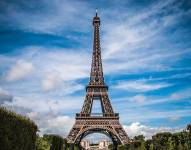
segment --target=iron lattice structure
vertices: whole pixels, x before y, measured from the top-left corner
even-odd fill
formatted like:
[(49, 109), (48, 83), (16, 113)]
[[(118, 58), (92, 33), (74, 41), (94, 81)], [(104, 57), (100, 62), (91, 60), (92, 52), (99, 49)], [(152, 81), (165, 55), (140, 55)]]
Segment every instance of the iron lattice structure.
[[(94, 33), (92, 61), (89, 85), (86, 88), (86, 95), (84, 103), (80, 113), (76, 113), (76, 119), (75, 123), (69, 133), (67, 140), (70, 143), (74, 143), (79, 144), (82, 139), (87, 135), (91, 133), (97, 132), (102, 133), (110, 137), (112, 140), (114, 144), (125, 144), (129, 142), (129, 139), (126, 133), (123, 128), (119, 122), (119, 114), (114, 112), (109, 99), (108, 94), (108, 87), (104, 82), (101, 54), (99, 30), (100, 24), (100, 19), (97, 15), (97, 12), (96, 15), (93, 19)], [(93, 102), (94, 100), (98, 100), (99, 99), (101, 103), (102, 113), (100, 114), (95, 114), (91, 113)]]

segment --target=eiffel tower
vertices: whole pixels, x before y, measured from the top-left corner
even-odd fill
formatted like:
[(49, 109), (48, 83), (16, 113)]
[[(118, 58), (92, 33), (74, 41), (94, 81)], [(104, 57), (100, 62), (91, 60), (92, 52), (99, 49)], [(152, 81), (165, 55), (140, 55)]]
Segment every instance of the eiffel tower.
[[(129, 139), (126, 133), (123, 128), (119, 122), (119, 114), (114, 112), (109, 99), (108, 94), (108, 86), (105, 84), (104, 79), (102, 65), (101, 53), (100, 44), (100, 38), (99, 34), (100, 20), (96, 11), (96, 16), (93, 18), (94, 34), (93, 50), (92, 59), (90, 78), (89, 84), (86, 87), (86, 92), (87, 92), (83, 106), (80, 113), (76, 113), (76, 119), (75, 123), (70, 131), (68, 137), (67, 135), (67, 139), (68, 143), (72, 143), (79, 144), (83, 138), (89, 134), (97, 132), (102, 133), (110, 137), (114, 144), (115, 145), (121, 144), (125, 144), (129, 142)], [(95, 100), (100, 100), (101, 103), (102, 113), (96, 113), (96, 114), (91, 112), (94, 99)]]

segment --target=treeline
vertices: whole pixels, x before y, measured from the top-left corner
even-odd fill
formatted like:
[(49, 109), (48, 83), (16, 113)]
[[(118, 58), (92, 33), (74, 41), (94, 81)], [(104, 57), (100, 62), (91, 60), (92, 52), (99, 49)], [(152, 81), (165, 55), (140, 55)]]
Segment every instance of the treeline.
[(0, 149), (3, 150), (33, 150), (35, 149), (36, 139), (37, 126), (36, 125), (34, 122), (27, 118), (17, 114), (11, 111), (9, 111), (5, 108), (4, 107), (0, 107)]
[[(191, 150), (191, 124), (188, 124), (186, 130), (179, 132), (174, 133), (166, 132), (162, 132), (152, 136), (152, 139), (149, 139), (145, 140), (145, 138), (143, 135), (135, 136), (133, 139), (132, 138), (130, 143), (125, 145), (120, 145), (118, 146), (118, 150)], [(110, 144), (109, 149), (111, 149), (112, 150), (114, 146)]]

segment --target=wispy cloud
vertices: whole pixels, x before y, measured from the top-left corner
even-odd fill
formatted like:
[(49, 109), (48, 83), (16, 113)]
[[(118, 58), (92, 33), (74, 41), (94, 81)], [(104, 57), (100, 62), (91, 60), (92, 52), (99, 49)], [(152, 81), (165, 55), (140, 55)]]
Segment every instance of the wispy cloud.
[[(190, 111), (191, 105), (190, 100), (191, 98), (190, 93), (190, 89), (185, 89), (183, 90), (177, 91), (168, 95), (164, 95), (164, 96), (161, 95), (157, 97), (156, 95), (152, 96), (151, 96), (140, 94), (134, 96), (130, 96), (122, 99), (114, 99), (114, 106), (119, 109), (118, 110), (120, 113), (123, 121), (127, 120), (142, 121), (150, 120), (155, 119), (166, 119), (172, 121), (179, 121), (180, 118), (185, 117), (189, 117), (191, 112)], [(184, 105), (179, 105), (182, 103)], [(141, 114), (144, 112), (144, 115)]]
[[(191, 108), (183, 109), (185, 110), (179, 109), (163, 111), (153, 110), (143, 109), (139, 108), (139, 112), (135, 112), (135, 108), (133, 113), (132, 110), (124, 111), (123, 112), (122, 114), (121, 112), (121, 117), (124, 122), (124, 120), (139, 121), (146, 121), (156, 119), (167, 119), (177, 117), (189, 117), (191, 112), (190, 109)], [(144, 115), (142, 114), (144, 111)]]
[(171, 86), (171, 84), (160, 82), (162, 83), (145, 83), (147, 82), (140, 80), (136, 80), (138, 81), (121, 81), (117, 83), (118, 84), (114, 86), (114, 88), (126, 90), (128, 91), (143, 92), (149, 91), (156, 90), (167, 87)]
[[(1, 23), (6, 23), (10, 24), (7, 26), (14, 28), (18, 28), (23, 30), (37, 32), (41, 32), (55, 34), (59, 34), (63, 31), (66, 30), (71, 29), (70, 27), (72, 26), (74, 30), (79, 30), (77, 31), (86, 30), (86, 24), (84, 24), (84, 19), (88, 19), (89, 15), (86, 13), (82, 15), (81, 16), (81, 12), (90, 11), (88, 8), (88, 4), (84, 2), (72, 1), (62, 0), (64, 1), (59, 1), (55, 0), (51, 1), (47, 1), (41, 0), (37, 2), (33, 1), (31, 1), (28, 3), (22, 0), (20, 1), (16, 1), (11, 3), (7, 1), (1, 1), (0, 5), (1, 7), (1, 11), (3, 15), (0, 15), (0, 19)], [(77, 27), (74, 23), (76, 20), (76, 18), (80, 18), (78, 20), (78, 24), (82, 24)]]
[(172, 116), (174, 117), (169, 117), (169, 121), (170, 120), (173, 122), (175, 122), (179, 120), (180, 119), (182, 118), (179, 116)]
[[(178, 101), (182, 101), (186, 99), (190, 100), (191, 96), (190, 94), (191, 90), (189, 87), (188, 89), (186, 89), (174, 92), (175, 93), (170, 93), (169, 95), (165, 95), (165, 93), (162, 97), (162, 95), (158, 96), (154, 95), (155, 96), (149, 95), (149, 96), (142, 94), (137, 94), (134, 96), (125, 97), (120, 99), (115, 99), (114, 104), (116, 101), (119, 106), (121, 102), (123, 105), (124, 103), (128, 103), (128, 108), (140, 107), (152, 105), (156, 105), (166, 103), (173, 103)], [(127, 105), (126, 108), (127, 110)]]
[[(103, 46), (104, 52), (103, 57), (105, 58), (109, 65), (105, 66), (107, 71), (111, 71), (110, 69), (115, 68), (117, 73), (121, 72), (126, 73), (137, 72), (162, 71), (170, 69), (173, 65), (175, 63), (181, 59), (183, 55), (188, 54), (189, 56), (191, 49), (180, 48), (179, 43), (170, 43), (165, 42), (174, 38), (174, 35), (167, 35), (162, 33), (167, 31), (174, 24), (171, 22), (176, 22), (182, 17), (188, 15), (189, 10), (182, 11), (180, 8), (182, 3), (171, 0), (169, 0), (164, 3), (161, 1), (153, 3), (149, 8), (134, 13), (134, 16), (130, 13), (123, 13), (117, 14), (123, 19), (119, 20), (114, 20), (113, 22), (109, 19), (106, 24), (104, 28)], [(183, 29), (177, 29), (176, 33), (180, 31)]]
[(159, 81), (164, 80), (162, 81), (166, 80), (177, 79), (186, 78), (191, 76), (191, 73), (187, 72), (185, 73), (181, 73), (169, 75), (166, 77), (154, 77), (150, 76), (149, 78), (145, 79), (144, 78), (140, 80), (147, 81), (147, 82), (150, 81)]

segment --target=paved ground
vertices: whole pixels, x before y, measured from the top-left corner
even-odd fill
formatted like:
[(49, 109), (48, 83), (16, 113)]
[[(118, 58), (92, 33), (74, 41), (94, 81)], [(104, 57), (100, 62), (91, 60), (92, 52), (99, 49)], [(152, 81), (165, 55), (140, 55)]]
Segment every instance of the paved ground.
[(91, 146), (90, 149), (87, 150), (109, 150), (108, 148), (100, 149), (99, 148), (98, 146)]

